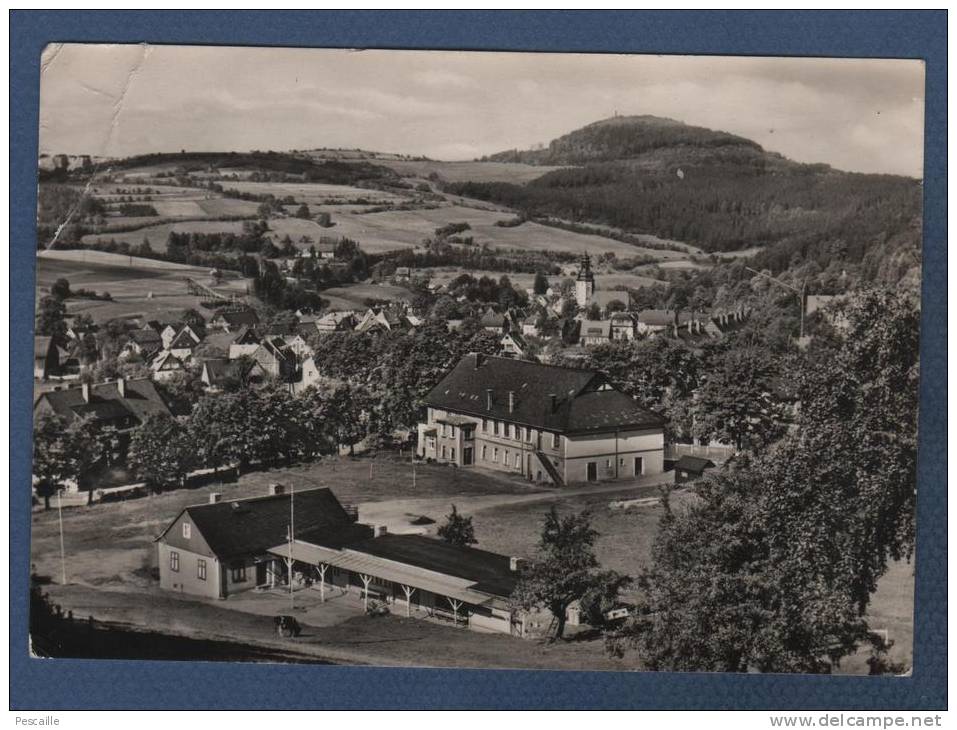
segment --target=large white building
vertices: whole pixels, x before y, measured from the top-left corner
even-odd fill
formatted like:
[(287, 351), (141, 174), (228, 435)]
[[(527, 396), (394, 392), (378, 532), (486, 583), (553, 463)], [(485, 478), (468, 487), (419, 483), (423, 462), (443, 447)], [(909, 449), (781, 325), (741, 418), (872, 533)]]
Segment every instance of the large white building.
[(563, 484), (625, 479), (664, 472), (664, 419), (636, 403), (596, 371), (553, 366), (507, 358), (471, 354), (463, 358), (426, 397), (427, 419), (418, 425), (418, 456), (463, 467), (481, 466), (520, 474), (531, 480)]

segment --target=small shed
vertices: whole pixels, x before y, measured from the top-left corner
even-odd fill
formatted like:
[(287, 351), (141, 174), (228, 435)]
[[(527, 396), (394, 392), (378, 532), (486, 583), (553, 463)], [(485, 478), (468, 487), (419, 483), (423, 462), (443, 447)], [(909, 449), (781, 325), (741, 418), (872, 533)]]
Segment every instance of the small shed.
[(707, 469), (713, 468), (716, 466), (714, 462), (705, 458), (686, 455), (682, 455), (675, 464), (674, 470), (675, 474), (675, 484), (679, 484), (693, 481), (701, 477)]

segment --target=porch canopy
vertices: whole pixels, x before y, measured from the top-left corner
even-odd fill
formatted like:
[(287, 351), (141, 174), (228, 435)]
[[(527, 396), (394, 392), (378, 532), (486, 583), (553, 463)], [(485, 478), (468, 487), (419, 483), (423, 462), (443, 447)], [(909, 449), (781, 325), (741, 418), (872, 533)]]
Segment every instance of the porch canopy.
[[(292, 560), (313, 565), (325, 564), (356, 573), (374, 577), (429, 592), (472, 605), (483, 605), (493, 601), (493, 597), (471, 589), (476, 581), (455, 577), (349, 549), (336, 550), (296, 540), (291, 544)], [(287, 560), (290, 555), (290, 544), (287, 542), (269, 549), (268, 553)]]

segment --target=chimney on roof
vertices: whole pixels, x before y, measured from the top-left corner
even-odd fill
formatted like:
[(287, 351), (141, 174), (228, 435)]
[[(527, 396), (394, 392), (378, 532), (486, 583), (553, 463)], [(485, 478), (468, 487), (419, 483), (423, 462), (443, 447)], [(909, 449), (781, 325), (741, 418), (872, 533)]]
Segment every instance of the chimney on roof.
[(285, 490), (283, 485), (278, 483), (270, 483), (268, 486), (268, 496), (276, 496), (284, 494)]
[(83, 383), (81, 386), (81, 391), (84, 402), (89, 403), (90, 401), (90, 385), (87, 383)]
[(221, 502), (221, 493), (215, 492), (209, 493), (209, 504), (215, 504)]
[(483, 353), (476, 353), (474, 357), (475, 357), (475, 369), (480, 368), (484, 364), (486, 357)]
[(383, 524), (384, 525), (376, 525), (374, 528), (374, 537), (379, 537), (384, 535), (388, 533), (388, 526)]
[(510, 390), (508, 393), (508, 412), (513, 414), (515, 406), (515, 392)]
[(557, 406), (557, 394), (553, 393), (549, 394), (550, 404), (550, 412), (555, 413)]
[(522, 568), (525, 561), (518, 557), (513, 556), (509, 558), (510, 561), (509, 568), (511, 572), (517, 572)]
[(493, 401), (492, 394), (493, 393), (492, 389), (486, 389), (487, 403), (487, 410), (491, 410)]
[(124, 378), (117, 378), (117, 389), (120, 397), (125, 399), (126, 395), (126, 386), (125, 388), (126, 383)]

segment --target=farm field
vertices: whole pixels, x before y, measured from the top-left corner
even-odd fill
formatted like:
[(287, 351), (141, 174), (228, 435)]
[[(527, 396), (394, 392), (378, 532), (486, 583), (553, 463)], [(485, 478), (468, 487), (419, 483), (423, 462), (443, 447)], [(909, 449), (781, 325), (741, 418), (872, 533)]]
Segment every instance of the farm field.
[(564, 168), (557, 166), (540, 166), (516, 163), (464, 161), (455, 162), (376, 159), (376, 163), (393, 170), (404, 177), (411, 177), (424, 179), (434, 172), (447, 182), (501, 182), (523, 184), (540, 177), (550, 171)]
[(362, 283), (358, 283), (326, 289), (321, 292), (322, 298), (329, 301), (329, 309), (335, 311), (343, 311), (356, 309), (363, 310), (367, 308), (364, 300), (371, 299), (398, 301), (410, 301), (413, 296), (409, 290), (402, 287), (384, 284)]
[[(119, 317), (147, 316), (161, 318), (191, 307), (201, 311), (199, 297), (188, 294), (184, 278), (189, 277), (208, 285), (212, 284), (208, 269), (167, 262), (96, 251), (79, 250), (45, 251), (37, 257), (37, 294), (43, 295), (57, 278), (66, 278), (74, 289), (84, 288), (100, 293), (108, 291), (114, 301), (67, 299), (68, 313), (86, 312), (98, 323)], [(228, 279), (216, 288), (225, 292), (245, 293), (247, 282), (243, 279)]]
[[(656, 279), (634, 274), (626, 273), (603, 274), (599, 273), (595, 277), (597, 291), (613, 290), (617, 287), (639, 288), (643, 286), (649, 286), (661, 283)], [(434, 282), (446, 283), (465, 273), (477, 278), (485, 276), (498, 280), (503, 273), (489, 270), (466, 270), (449, 267), (427, 268), (417, 269), (415, 273), (423, 273), (428, 272)], [(525, 289), (533, 287), (534, 275), (526, 273), (508, 273), (504, 274), (508, 276), (511, 283)], [(563, 278), (570, 278), (559, 275), (547, 276), (551, 286), (557, 286)]]
[(318, 204), (330, 199), (346, 200), (360, 198), (367, 200), (372, 204), (403, 202), (406, 198), (392, 193), (358, 187), (320, 183), (293, 183), (234, 181), (221, 181), (222, 187), (259, 195), (271, 194), (279, 198), (292, 195), (298, 203)]

